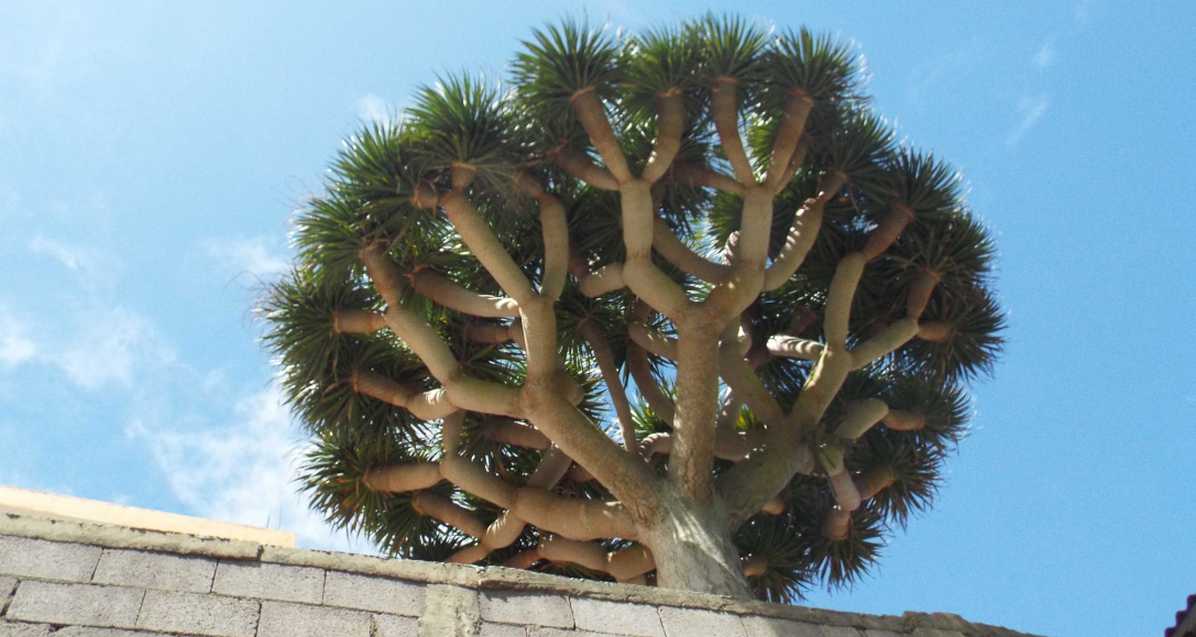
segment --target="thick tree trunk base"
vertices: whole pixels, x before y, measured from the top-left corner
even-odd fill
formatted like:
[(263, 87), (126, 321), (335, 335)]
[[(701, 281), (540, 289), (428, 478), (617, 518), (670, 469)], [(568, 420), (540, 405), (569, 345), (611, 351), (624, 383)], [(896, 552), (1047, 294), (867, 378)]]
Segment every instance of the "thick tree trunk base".
[(752, 597), (742, 569), (739, 556), (727, 526), (727, 517), (720, 503), (699, 505), (678, 495), (662, 495), (662, 516), (653, 527), (641, 530), (641, 538), (651, 550), (656, 567), (657, 586), (690, 591), (726, 595), (743, 599)]

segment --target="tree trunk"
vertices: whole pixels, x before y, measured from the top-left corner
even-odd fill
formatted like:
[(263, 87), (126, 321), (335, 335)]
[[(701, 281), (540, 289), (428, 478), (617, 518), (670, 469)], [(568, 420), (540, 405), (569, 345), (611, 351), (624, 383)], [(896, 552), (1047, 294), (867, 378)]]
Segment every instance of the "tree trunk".
[(641, 529), (641, 539), (651, 550), (656, 567), (657, 583), (660, 587), (724, 595), (747, 599), (752, 597), (727, 523), (727, 517), (721, 502), (717, 501), (710, 505), (700, 506), (676, 493), (662, 494), (658, 520), (652, 527)]

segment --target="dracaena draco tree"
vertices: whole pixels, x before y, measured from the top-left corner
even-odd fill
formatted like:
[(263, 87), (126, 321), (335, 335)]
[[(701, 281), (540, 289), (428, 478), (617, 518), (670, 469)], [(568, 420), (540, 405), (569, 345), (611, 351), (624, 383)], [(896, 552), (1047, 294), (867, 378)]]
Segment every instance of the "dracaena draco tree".
[(627, 37), (571, 21), (536, 31), (513, 62), (505, 86), (462, 74), (423, 89), (396, 122), (370, 125), (343, 144), (324, 191), (296, 216), (294, 269), (270, 288), (263, 308), (289, 400), (315, 439), (300, 478), (314, 505), (336, 524), (365, 534), (392, 556), (511, 566), (779, 601), (793, 599), (809, 582), (848, 583), (873, 562), (883, 534), (931, 502), (944, 460), (963, 430), (967, 408), (962, 383), (991, 368), (1003, 319), (989, 289), (993, 243), (962, 200), (956, 173), (940, 160), (898, 141), (862, 92), (860, 61), (851, 46), (807, 31), (767, 30), (736, 18), (710, 17)]

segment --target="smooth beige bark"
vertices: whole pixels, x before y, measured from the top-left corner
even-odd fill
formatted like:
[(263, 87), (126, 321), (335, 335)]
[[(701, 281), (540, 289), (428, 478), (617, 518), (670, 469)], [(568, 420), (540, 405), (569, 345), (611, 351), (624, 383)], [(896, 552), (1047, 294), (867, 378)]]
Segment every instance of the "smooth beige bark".
[(482, 294), (471, 291), (430, 270), (424, 269), (411, 274), (412, 287), (418, 293), (447, 308), (479, 317), (495, 318), (514, 317), (519, 316), (519, 306), (513, 299)]
[(739, 131), (739, 106), (738, 81), (732, 77), (723, 76), (716, 79), (713, 84), (711, 94), (711, 114), (724, 152), (734, 171), (737, 181), (746, 184), (755, 184), (755, 175), (745, 151)]

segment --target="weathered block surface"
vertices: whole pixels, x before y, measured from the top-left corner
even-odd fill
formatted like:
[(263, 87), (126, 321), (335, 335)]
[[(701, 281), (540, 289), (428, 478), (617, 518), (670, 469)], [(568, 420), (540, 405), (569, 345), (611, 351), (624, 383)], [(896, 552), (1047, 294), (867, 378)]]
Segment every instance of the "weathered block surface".
[(333, 571), (329, 571), (325, 578), (323, 603), (327, 605), (412, 616), (418, 616), (422, 613), (425, 593), (423, 587), (411, 582)]
[(905, 613), (902, 617), (866, 615), (744, 601), (664, 589), (576, 580), (504, 568), (462, 566), (259, 546), (219, 540), (0, 514), (0, 637), (692, 637), (1026, 637), (1020, 633), (969, 622), (947, 613)]
[(612, 633), (599, 633), (582, 630), (572, 630), (549, 627), (538, 627), (534, 626), (528, 628), (528, 637), (610, 637)]
[(113, 584), (165, 590), (205, 593), (210, 590), (217, 561), (198, 557), (185, 557), (161, 553), (116, 549), (105, 549), (101, 555), (92, 580), (96, 583)]
[(370, 637), (372, 618), (368, 613), (337, 608), (296, 604), (282, 602), (264, 601), (262, 605), (257, 637)]
[(375, 614), (373, 617), (374, 637), (414, 637), (418, 635), (418, 622), (417, 618), (383, 614)]
[(817, 637), (860, 637), (860, 631), (854, 628), (834, 626), (822, 626), (810, 623), (787, 620), (778, 618), (750, 617), (744, 616), (742, 622), (747, 635), (756, 636)]
[(520, 626), (507, 624), (500, 624), (488, 622), (483, 622), (480, 631), (480, 637), (527, 637), (529, 631), (524, 626)]
[(541, 593), (530, 593), (507, 591), (484, 591), (480, 597), (480, 608), (482, 618), (487, 621), (512, 624), (520, 624), (567, 628), (572, 628), (574, 624), (572, 612), (568, 598), (561, 595), (548, 595)]
[(739, 615), (701, 609), (668, 607), (660, 608), (660, 615), (666, 637), (685, 637), (693, 635), (703, 635), (707, 637), (749, 637)]
[(34, 624), (18, 623), (0, 622), (0, 637), (47, 637), (50, 633), (51, 626), (44, 624)]
[(66, 627), (53, 633), (51, 637), (168, 637), (165, 633), (130, 630), (89, 627)]
[(665, 637), (657, 607), (645, 604), (624, 603), (576, 597), (569, 600), (577, 629), (639, 637)]
[(321, 569), (255, 562), (238, 562), (222, 561), (217, 568), (211, 592), (231, 596), (319, 604), (323, 600), (325, 572)]
[(256, 628), (259, 606), (259, 601), (204, 594), (150, 590), (146, 592), (136, 627), (150, 630), (205, 635), (215, 637), (253, 637)]
[(31, 622), (126, 628), (135, 627), (138, 613), (145, 590), (125, 587), (51, 583), (35, 581), (21, 581), (5, 618)]
[(102, 551), (101, 547), (70, 543), (52, 542), (35, 539), (20, 538), (0, 535), (0, 575), (83, 582), (89, 581), (94, 572)]

